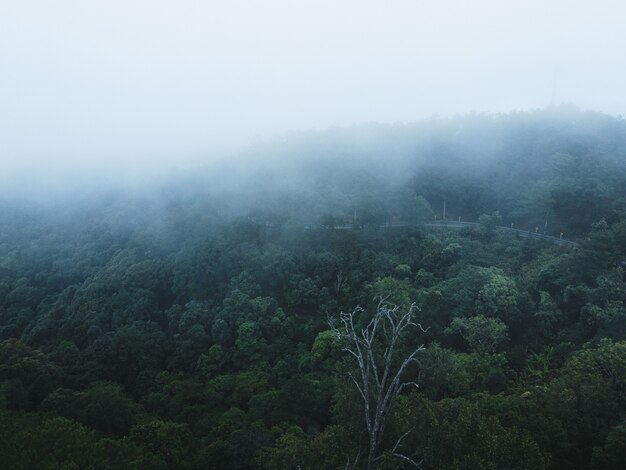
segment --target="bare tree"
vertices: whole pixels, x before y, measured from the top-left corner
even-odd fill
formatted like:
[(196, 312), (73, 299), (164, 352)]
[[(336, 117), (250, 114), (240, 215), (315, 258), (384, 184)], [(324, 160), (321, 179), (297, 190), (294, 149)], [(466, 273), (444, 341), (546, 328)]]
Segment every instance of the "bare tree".
[[(367, 325), (361, 329), (355, 325), (359, 317), (366, 312), (363, 308), (357, 306), (351, 313), (340, 313), (340, 322), (331, 322), (331, 326), (339, 338), (345, 341), (346, 345), (343, 350), (349, 353), (356, 361), (359, 371), (357, 375), (350, 373), (349, 377), (355, 385), (362, 400), (364, 415), (369, 441), (369, 447), (367, 459), (367, 470), (373, 470), (382, 456), (381, 446), (385, 428), (390, 411), (396, 398), (405, 387), (418, 386), (415, 382), (405, 380), (403, 377), (408, 365), (417, 361), (417, 354), (426, 349), (423, 344), (414, 349), (405, 357), (397, 358), (401, 339), (410, 328), (417, 328), (422, 332), (426, 331), (420, 324), (415, 322), (415, 313), (420, 309), (413, 303), (407, 310), (387, 302), (385, 298), (380, 298), (376, 311)], [(400, 451), (401, 442), (410, 431), (399, 438), (391, 451), (392, 455), (416, 467), (420, 464)]]

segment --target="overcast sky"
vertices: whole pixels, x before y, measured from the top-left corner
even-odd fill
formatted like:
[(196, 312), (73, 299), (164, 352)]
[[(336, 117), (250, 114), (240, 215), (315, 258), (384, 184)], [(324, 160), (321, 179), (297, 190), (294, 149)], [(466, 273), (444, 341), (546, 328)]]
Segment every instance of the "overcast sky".
[(5, 177), (13, 172), (106, 166), (113, 167), (164, 168), (235, 151), (256, 136), (265, 137), (291, 130), (318, 128), (369, 121), (407, 122), (437, 114), (504, 111), (545, 107), (554, 100), (621, 115), (626, 109), (626, 2), (603, 0), (408, 0), (404, 1), (332, 0), (203, 0), (88, 0), (0, 0), (0, 170)]

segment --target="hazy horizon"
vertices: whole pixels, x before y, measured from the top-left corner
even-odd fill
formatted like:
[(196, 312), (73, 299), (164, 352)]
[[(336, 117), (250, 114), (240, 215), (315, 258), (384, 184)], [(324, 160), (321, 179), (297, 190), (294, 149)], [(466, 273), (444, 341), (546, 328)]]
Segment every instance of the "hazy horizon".
[(623, 53), (626, 43), (621, 24), (626, 8), (620, 1), (602, 1), (508, 2), (485, 0), (464, 4), (453, 1), (432, 2), (406, 1), (376, 2), (264, 2), (236, 1), (223, 4), (134, 0), (84, 4), (39, 1), (7, 2), (0, 7), (0, 170), (4, 186), (33, 176), (49, 182), (96, 173), (120, 182), (127, 175), (153, 175), (217, 160), (242, 152), (254, 140), (270, 140), (289, 133), (370, 122), (411, 123), (433, 115), (448, 116), (470, 113), (494, 113), (538, 109), (561, 103), (573, 103), (580, 107), (619, 116), (626, 111), (626, 98), (621, 89), (626, 78)]

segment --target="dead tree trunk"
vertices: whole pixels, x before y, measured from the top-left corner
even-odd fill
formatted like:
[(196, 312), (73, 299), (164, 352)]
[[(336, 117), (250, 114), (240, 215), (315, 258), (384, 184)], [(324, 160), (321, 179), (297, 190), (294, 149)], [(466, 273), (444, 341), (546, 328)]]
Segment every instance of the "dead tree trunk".
[[(422, 326), (414, 321), (417, 306), (413, 304), (407, 309), (386, 302), (382, 297), (373, 316), (367, 325), (361, 329), (354, 325), (358, 318), (365, 313), (364, 309), (358, 307), (349, 313), (342, 312), (340, 316), (340, 324), (331, 325), (338, 336), (346, 342), (344, 350), (354, 358), (358, 367), (358, 374), (348, 374), (355, 385), (362, 400), (364, 416), (369, 440), (369, 447), (367, 461), (367, 470), (373, 470), (381, 456), (381, 446), (386, 423), (395, 398), (408, 386), (418, 386), (415, 382), (402, 380), (404, 373), (408, 365), (416, 361), (416, 355), (425, 349), (423, 344), (412, 350), (409, 355), (403, 358), (397, 358), (399, 343), (403, 334), (407, 329), (415, 327), (424, 332)], [(391, 454), (418, 468), (419, 464), (410, 457), (400, 452), (399, 448), (402, 440), (408, 433), (400, 437), (391, 451)]]

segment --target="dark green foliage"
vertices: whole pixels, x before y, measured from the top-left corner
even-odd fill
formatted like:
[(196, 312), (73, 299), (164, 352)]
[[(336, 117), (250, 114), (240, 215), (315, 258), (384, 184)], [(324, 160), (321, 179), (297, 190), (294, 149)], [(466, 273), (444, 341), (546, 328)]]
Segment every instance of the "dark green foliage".
[[(626, 441), (626, 127), (622, 120), (590, 113), (555, 109), (528, 114), (473, 116), (412, 126), (373, 126), (299, 138), (255, 151), (278, 157), (285, 179), (272, 178), (279, 164), (267, 163), (261, 179), (241, 170), (241, 185), (230, 189), (226, 175), (198, 175), (147, 197), (115, 195), (62, 207), (5, 202), (0, 209), (0, 464), (9, 468), (211, 468), (332, 469), (364, 466), (367, 442), (361, 403), (347, 374), (353, 369), (327, 319), (357, 306), (371, 309), (380, 294), (400, 305), (417, 304), (417, 319), (428, 331), (401, 343), (426, 342), (427, 348), (406, 375), (420, 386), (404, 390), (393, 407), (381, 446), (380, 469), (407, 468), (391, 450), (404, 434), (396, 450), (421, 463), (424, 469), (621, 469)], [(531, 239), (496, 228), (510, 225), (579, 241), (572, 246)], [(481, 220), (477, 228), (432, 228), (416, 225), (442, 217), (445, 198), (447, 220)], [(367, 150), (358, 141), (367, 137)]]
[(72, 468), (89, 469), (115, 469), (124, 468), (140, 470), (145, 468), (158, 469), (168, 468), (165, 461), (155, 454), (124, 439), (116, 440), (102, 437), (89, 428), (64, 418), (55, 418), (32, 413), (19, 413), (0, 410), (0, 454), (5, 467), (18, 470)]

